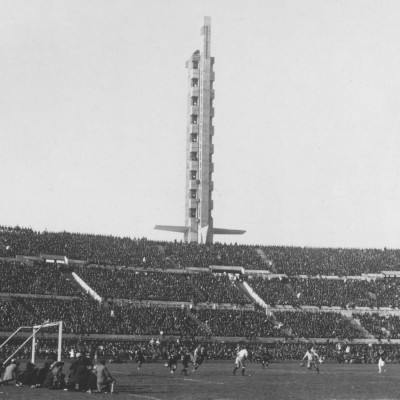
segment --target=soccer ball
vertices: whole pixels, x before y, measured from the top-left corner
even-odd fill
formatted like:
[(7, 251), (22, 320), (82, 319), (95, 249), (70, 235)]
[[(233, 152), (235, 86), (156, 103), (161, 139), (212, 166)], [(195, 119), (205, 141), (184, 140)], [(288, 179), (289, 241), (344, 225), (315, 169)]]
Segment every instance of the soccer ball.
[(302, 361), (300, 364), (301, 367), (304, 367), (305, 365)]

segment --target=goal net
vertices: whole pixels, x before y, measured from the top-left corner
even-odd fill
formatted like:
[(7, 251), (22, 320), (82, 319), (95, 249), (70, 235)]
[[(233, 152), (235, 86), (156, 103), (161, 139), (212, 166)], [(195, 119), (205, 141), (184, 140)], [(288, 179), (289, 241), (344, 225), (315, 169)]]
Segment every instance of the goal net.
[(53, 327), (58, 327), (58, 332), (57, 355), (57, 361), (61, 361), (62, 349), (62, 343), (63, 321), (52, 322), (46, 321), (42, 325), (26, 326), (22, 326), (17, 329), (5, 342), (1, 344), (0, 349), (9, 341), (19, 332), (23, 330), (32, 330), (32, 334), (2, 363), (5, 364), (15, 356), (27, 343), (31, 342), (31, 362), (35, 363), (36, 344), (37, 342), (36, 337), (38, 333), (42, 331), (46, 328)]

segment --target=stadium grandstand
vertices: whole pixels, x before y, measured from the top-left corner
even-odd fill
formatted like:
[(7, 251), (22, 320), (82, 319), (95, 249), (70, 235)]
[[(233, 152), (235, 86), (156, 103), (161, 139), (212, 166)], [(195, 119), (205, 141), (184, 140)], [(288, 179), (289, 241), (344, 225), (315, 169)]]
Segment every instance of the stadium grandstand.
[[(385, 347), (392, 361), (400, 361), (400, 312), (399, 308), (400, 268), (400, 251), (388, 249), (347, 249), (256, 246), (152, 241), (143, 239), (62, 232), (38, 232), (31, 229), (1, 226), (0, 231), (0, 266), (2, 277), (0, 281), (0, 334), (3, 343), (18, 327), (39, 325), (46, 321), (63, 320), (62, 356), (69, 359), (78, 351), (90, 352), (99, 351), (115, 360), (133, 360), (135, 347), (141, 345), (148, 360), (167, 359), (169, 345), (178, 342), (192, 346), (200, 342), (207, 347), (209, 359), (232, 359), (237, 342), (246, 342), (253, 360), (258, 360), (265, 349), (274, 360), (288, 360), (301, 358), (309, 342), (315, 344), (324, 358), (332, 361), (373, 362), (377, 356), (377, 345)], [(37, 356), (55, 354), (57, 350), (57, 330), (54, 326), (39, 335), (36, 350)], [(30, 332), (21, 332), (0, 349), (0, 359), (5, 360), (28, 336)], [(20, 357), (29, 356), (31, 349), (29, 344), (20, 350)]]

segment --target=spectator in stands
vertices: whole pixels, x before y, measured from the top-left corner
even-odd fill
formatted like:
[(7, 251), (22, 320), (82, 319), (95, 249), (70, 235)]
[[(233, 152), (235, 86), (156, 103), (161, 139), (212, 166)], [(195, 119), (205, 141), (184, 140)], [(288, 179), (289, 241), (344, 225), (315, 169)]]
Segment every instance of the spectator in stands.
[(364, 336), (363, 332), (358, 328), (350, 323), (351, 322), (339, 313), (331, 312), (321, 312), (317, 313), (309, 312), (287, 312), (279, 311), (274, 313), (274, 315), (280, 323), (282, 323), (281, 329), (286, 329), (288, 336), (303, 338), (335, 338), (339, 337), (350, 338), (363, 338)]

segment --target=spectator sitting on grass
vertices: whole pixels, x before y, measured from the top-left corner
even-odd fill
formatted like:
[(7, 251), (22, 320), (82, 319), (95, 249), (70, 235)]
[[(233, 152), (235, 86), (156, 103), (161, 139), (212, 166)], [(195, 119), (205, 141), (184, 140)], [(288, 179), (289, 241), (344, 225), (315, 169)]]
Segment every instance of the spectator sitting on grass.
[(97, 376), (97, 390), (100, 392), (111, 392), (113, 388), (115, 381), (112, 377), (106, 366), (105, 367), (106, 362), (104, 358), (100, 360), (100, 362), (96, 367), (95, 372)]
[(18, 378), (18, 382), (17, 383), (21, 385), (35, 387), (37, 382), (37, 378), (35, 369), (35, 365), (31, 362), (29, 360), (26, 365), (26, 369), (22, 372)]
[(44, 364), (44, 366), (38, 370), (36, 378), (36, 386), (38, 387), (42, 387), (46, 378), (47, 374), (50, 370), (50, 367), (51, 363), (47, 361)]
[(7, 384), (12, 381), (16, 380), (18, 373), (19, 362), (15, 359), (12, 359), (10, 364), (6, 366), (2, 380), (1, 384)]

